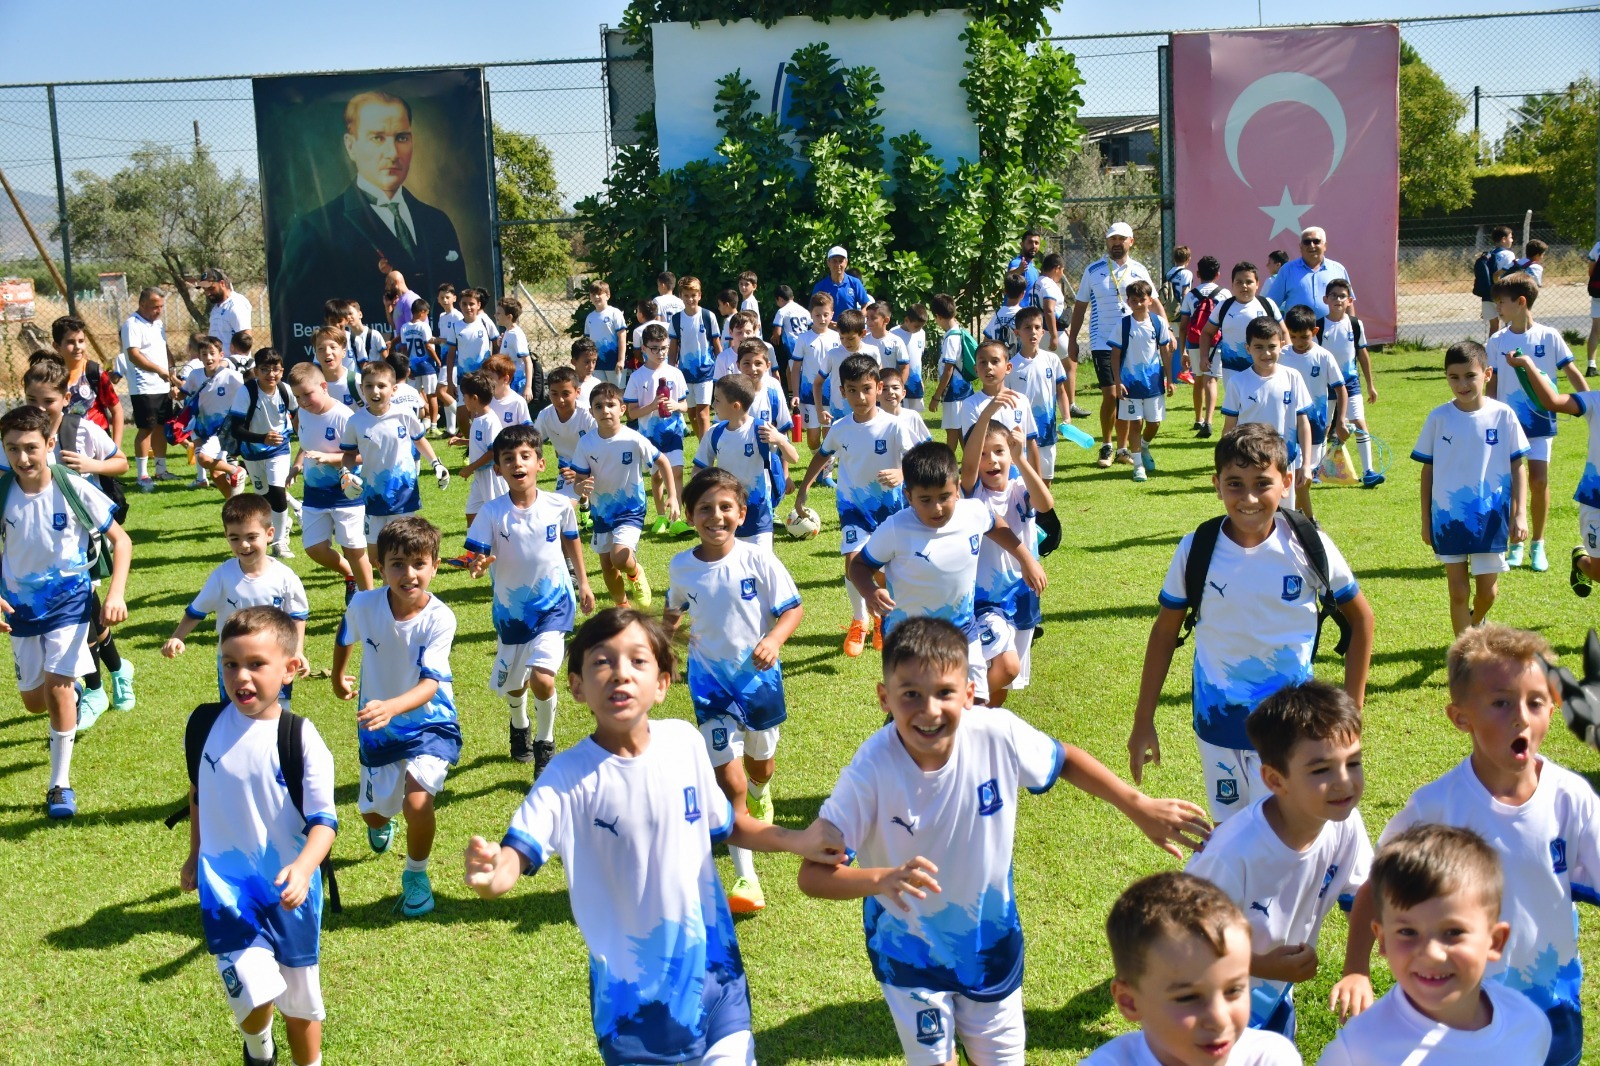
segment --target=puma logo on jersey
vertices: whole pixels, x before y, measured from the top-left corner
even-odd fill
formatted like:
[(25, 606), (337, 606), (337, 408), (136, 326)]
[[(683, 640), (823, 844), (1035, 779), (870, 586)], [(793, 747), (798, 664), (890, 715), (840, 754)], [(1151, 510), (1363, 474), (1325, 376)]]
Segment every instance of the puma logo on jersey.
[(1446, 444), (1453, 443), (1453, 438), (1450, 436), (1441, 435), (1441, 441)]
[(891, 824), (900, 826), (910, 835), (915, 835), (915, 828), (920, 819), (913, 817), (909, 822), (899, 816), (893, 816), (891, 819)]
[(932, 563), (931, 557), (925, 552), (921, 551), (917, 551), (912, 554), (916, 557)]
[(210, 767), (215, 772), (218, 768), (220, 760), (202, 752), (202, 758)]
[(1219, 596), (1225, 596), (1226, 584), (1220, 585), (1213, 581), (1208, 580), (1207, 585), (1215, 590)]
[(615, 837), (619, 836), (616, 827), (619, 818), (615, 818), (609, 823), (597, 817), (592, 821), (595, 827), (608, 831)]
[(366, 638), (365, 643), (371, 647), (375, 652), (379, 650), (380, 645), (371, 638)]
[(1259, 911), (1270, 919), (1270, 913), (1269, 909), (1270, 903), (1266, 904), (1254, 901), (1250, 902), (1250, 910), (1255, 911)]
[(237, 610), (240, 606), (237, 600), (225, 597), (225, 600), (229, 606)]

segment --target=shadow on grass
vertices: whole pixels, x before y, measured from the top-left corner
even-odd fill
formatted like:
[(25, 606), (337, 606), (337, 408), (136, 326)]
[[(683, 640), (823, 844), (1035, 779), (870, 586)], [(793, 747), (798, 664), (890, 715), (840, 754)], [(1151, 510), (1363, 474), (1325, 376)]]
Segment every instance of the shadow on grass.
[(1172, 545), (1176, 541), (1169, 535), (1146, 535), (1113, 542), (1076, 545), (1084, 552), (1093, 554), (1112, 553), (1143, 546)]
[[(80, 923), (53, 930), (44, 936), (45, 942), (54, 948), (62, 950), (98, 950), (125, 944), (142, 935), (166, 933), (192, 939), (196, 942), (181, 955), (141, 973), (138, 980), (145, 983), (167, 980), (175, 976), (192, 960), (206, 953), (198, 907), (193, 896), (186, 897), (176, 886), (159, 891), (139, 900), (114, 903), (100, 908)], [(172, 900), (173, 905), (161, 907), (155, 905)]]
[[(1442, 672), (1446, 665), (1447, 648), (1436, 646), (1421, 647), (1376, 653), (1372, 656), (1372, 665), (1398, 664), (1412, 668), (1392, 682), (1374, 684), (1369, 680), (1367, 691), (1407, 692), (1414, 691), (1425, 685), (1433, 676)], [(1319, 650), (1319, 659), (1323, 657)]]
[(16, 774), (28, 772), (38, 769), (46, 765), (47, 759), (37, 759), (30, 761), (20, 761), (0, 767), (0, 778), (8, 777)]
[(1093, 987), (1081, 991), (1059, 1007), (1052, 1010), (1029, 1008), (1024, 1010), (1029, 1047), (1087, 1052), (1105, 1042), (1109, 1036), (1100, 1027), (1108, 1015), (1115, 1015), (1115, 1006), (1109, 992), (1110, 980), (1106, 979)]
[(182, 803), (182, 794), (175, 792), (171, 799), (154, 804), (108, 811), (96, 809), (92, 805), (80, 808), (80, 813), (72, 819), (55, 820), (44, 814), (42, 801), (32, 803), (0, 805), (0, 814), (32, 812), (34, 817), (10, 824), (0, 825), (0, 840), (23, 840), (37, 832), (47, 830), (64, 830), (68, 827), (74, 827), (76, 831), (143, 823), (159, 824)]
[(796, 1016), (756, 1034), (761, 1063), (768, 1065), (815, 1061), (819, 1048), (826, 1048), (829, 1057), (844, 1060), (900, 1058), (901, 1050), (891, 1017), (881, 998), (866, 1001), (830, 1004)]
[(465, 899), (436, 895), (436, 910), (420, 918), (402, 918), (395, 910), (398, 882), (393, 893), (368, 902), (352, 903), (346, 890), (343, 911), (338, 914), (326, 909), (323, 918), (324, 934), (341, 929), (391, 929), (403, 921), (440, 925), (481, 925), (493, 922), (513, 922), (516, 933), (531, 934), (547, 925), (571, 923), (572, 917), (568, 895), (558, 871), (546, 871), (547, 885), (558, 886), (549, 891), (530, 891), (519, 889), (495, 900)]
[(1404, 580), (1423, 580), (1438, 581), (1442, 572), (1442, 566), (1363, 568), (1358, 576), (1360, 580), (1365, 581), (1377, 578), (1388, 578)]
[(506, 771), (520, 767), (520, 772), (468, 791), (453, 789), (445, 790), (435, 797), (435, 809), (442, 809), (455, 802), (467, 801), (505, 792), (520, 797), (525, 796), (532, 786), (533, 764), (521, 764), (510, 761), (508, 756), (503, 754), (486, 754), (459, 765), (452, 772), (452, 778), (459, 781), (463, 775), (486, 765), (492, 765)]

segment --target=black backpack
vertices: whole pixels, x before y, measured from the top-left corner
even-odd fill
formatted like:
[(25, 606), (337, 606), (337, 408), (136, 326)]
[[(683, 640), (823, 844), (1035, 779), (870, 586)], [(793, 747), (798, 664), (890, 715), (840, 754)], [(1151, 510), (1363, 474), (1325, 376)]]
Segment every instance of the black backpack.
[[(1319, 644), (1322, 625), (1331, 616), (1338, 630), (1336, 653), (1342, 657), (1348, 650), (1352, 634), (1350, 625), (1334, 602), (1330, 582), (1328, 557), (1319, 532), (1312, 520), (1295, 509), (1281, 508), (1278, 513), (1285, 518), (1295, 539), (1304, 551), (1321, 588), (1318, 597), (1317, 627), (1312, 652), (1314, 660)], [(1208, 519), (1194, 531), (1184, 575), (1186, 611), (1177, 646), (1185, 642), (1198, 622), (1210, 562), (1226, 519), (1226, 515)]]
[[(113, 518), (120, 525), (125, 524), (129, 510), (129, 503), (120, 479), (113, 476), (101, 474), (85, 476), (109, 499), (113, 506)], [(70, 443), (70, 450), (76, 450), (79, 430), (84, 417), (68, 413), (63, 415), (57, 434), (60, 448)], [(98, 369), (91, 362), (91, 372), (98, 378)]]
[[(279, 715), (277, 731), (277, 749), (281, 770), (291, 803), (303, 819), (305, 765), (302, 729), (303, 718), (286, 710)], [(184, 738), (185, 757), (191, 789), (197, 786), (200, 764), (205, 744), (214, 725), (227, 704), (219, 702), (198, 705), (187, 720)], [(327, 887), (329, 904), (334, 912), (342, 912), (342, 906), (330, 854), (319, 867)], [(185, 803), (164, 820), (169, 830), (189, 816), (189, 803)]]
[(529, 402), (530, 417), (535, 417), (550, 403), (545, 371), (538, 357), (534, 356), (529, 359), (530, 367), (527, 378), (528, 389), (532, 398)]
[(1472, 294), (1482, 300), (1487, 301), (1492, 299), (1492, 288), (1496, 273), (1495, 264), (1500, 248), (1497, 246), (1486, 251), (1478, 256), (1473, 263), (1473, 281)]
[(1591, 263), (1587, 284), (1587, 293), (1591, 298), (1600, 299), (1600, 258)]
[[(262, 435), (254, 433), (250, 428), (260, 403), (260, 386), (254, 378), (243, 383), (249, 398), (247, 410), (243, 416), (232, 415), (233, 435), (240, 458), (251, 460), (265, 458), (274, 449), (259, 439)], [(285, 382), (280, 381), (277, 390), (277, 396), (286, 407), (293, 403), (293, 394)]]

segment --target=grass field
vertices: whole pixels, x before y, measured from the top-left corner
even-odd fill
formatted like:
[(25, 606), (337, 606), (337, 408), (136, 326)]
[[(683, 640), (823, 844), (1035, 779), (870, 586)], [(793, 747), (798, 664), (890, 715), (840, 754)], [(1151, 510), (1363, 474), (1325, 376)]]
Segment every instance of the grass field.
[[(82, 814), (69, 824), (50, 824), (41, 810), (47, 767), (43, 722), (6, 699), (0, 724), (0, 1063), (234, 1062), (240, 1045), (201, 937), (197, 902), (176, 888), (187, 837), (160, 824), (185, 792), (181, 731), (187, 711), (215, 691), (209, 626), (174, 663), (156, 653), (210, 568), (225, 558), (216, 496), (171, 486), (132, 500), (135, 559), (121, 650), (137, 664), (138, 709), (109, 713), (78, 742), (73, 771)], [(335, 752), (342, 831), (333, 850), (346, 909), (325, 919), (321, 974), (328, 1007), (328, 1063), (597, 1063), (588, 1013), (586, 956), (557, 866), (488, 904), (461, 884), (460, 852), (472, 832), (497, 839), (528, 786), (531, 768), (506, 758), (506, 708), (487, 688), (493, 644), (486, 583), (444, 571), (433, 587), (460, 619), (453, 663), (466, 747), (441, 797), (433, 874), (438, 911), (416, 922), (393, 916), (402, 857), (370, 855), (355, 807), (356, 753), (352, 707), (335, 701), (326, 680), (297, 685), (296, 710), (313, 718)], [(1187, 399), (1179, 395), (1151, 482), (1134, 485), (1125, 466), (1097, 471), (1084, 453), (1063, 445), (1056, 492), (1067, 541), (1047, 562), (1046, 637), (1034, 647), (1033, 685), (1010, 702), (1016, 712), (1127, 774), (1125, 742), (1156, 593), (1178, 536), (1216, 512), (1207, 442), (1192, 440)], [(1405, 458), (1427, 410), (1448, 398), (1436, 351), (1376, 357), (1381, 400), (1368, 414), (1397, 457), (1381, 489), (1317, 488), (1318, 517), (1350, 561), (1376, 614), (1377, 634), (1366, 716), (1366, 823), (1374, 836), (1414, 789), (1460, 760), (1468, 744), (1444, 719), (1443, 659), (1450, 637), (1443, 575), (1418, 537), (1417, 466)], [(1110, 902), (1132, 878), (1174, 865), (1109, 808), (1065, 786), (1020, 801), (1014, 881), (1028, 941), (1026, 995), (1030, 1063), (1071, 1063), (1126, 1027), (1109, 1000), (1110, 964), (1101, 929)], [(809, 901), (795, 889), (796, 859), (758, 856), (769, 909), (739, 923), (762, 1064), (898, 1062), (898, 1044), (862, 948), (859, 905)], [(817, 492), (828, 527), (816, 541), (778, 544), (802, 591), (808, 616), (784, 653), (790, 709), (773, 789), (780, 822), (806, 825), (858, 744), (882, 721), (874, 700), (875, 655), (846, 660), (839, 649), (846, 610), (831, 505)], [(1493, 618), (1543, 629), (1570, 663), (1594, 614), (1567, 589), (1565, 559), (1576, 532), (1570, 492), (1582, 467), (1584, 434), (1568, 425), (1557, 442), (1548, 574), (1508, 574)], [(1146, 775), (1147, 791), (1202, 801), (1201, 777), (1188, 722), (1189, 660), (1180, 650), (1162, 701), (1165, 764)], [(1346, 923), (1336, 912), (1321, 937), (1322, 974), (1300, 993), (1301, 1050), (1312, 1062), (1333, 1031), (1324, 1003), (1341, 958)], [(343, 589), (301, 555), (293, 563), (310, 591), (312, 666), (328, 667)], [(443, 526), (451, 554), (462, 544), (466, 486), (457, 481), (443, 497), (424, 486), (427, 516)], [(1594, 781), (1600, 760), (1556, 725), (1545, 750)], [(566, 746), (587, 733), (587, 714), (563, 695), (557, 742)], [(658, 589), (678, 543), (649, 541), (643, 553)], [(1600, 962), (1593, 915), (1585, 916), (1584, 961)], [(663, 713), (688, 718), (688, 697), (673, 690)], [(1318, 672), (1337, 679), (1341, 665), (1325, 653)]]

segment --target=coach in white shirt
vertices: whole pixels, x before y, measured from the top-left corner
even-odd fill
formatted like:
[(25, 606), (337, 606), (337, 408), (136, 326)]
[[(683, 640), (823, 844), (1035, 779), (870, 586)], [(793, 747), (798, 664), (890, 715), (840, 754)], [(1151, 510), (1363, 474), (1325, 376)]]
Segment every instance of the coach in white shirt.
[[(1077, 291), (1068, 329), (1068, 357), (1074, 362), (1080, 362), (1078, 335), (1086, 310), (1090, 312), (1090, 345), (1097, 383), (1101, 391), (1100, 422), (1102, 444), (1097, 461), (1102, 468), (1111, 465), (1116, 399), (1112, 391), (1111, 338), (1119, 332), (1122, 316), (1127, 313), (1124, 297), (1128, 283), (1143, 279), (1155, 290), (1151, 275), (1144, 266), (1128, 255), (1135, 243), (1133, 231), (1126, 222), (1112, 223), (1105, 236), (1106, 255), (1090, 264), (1084, 271)], [(1151, 312), (1164, 320), (1166, 315), (1157, 298)]]
[(234, 334), (251, 330), (252, 310), (249, 300), (234, 291), (229, 277), (220, 269), (212, 267), (201, 273), (199, 280), (209, 307), (208, 333), (221, 343), (224, 354), (231, 356), (231, 342)]
[(136, 461), (140, 487), (147, 492), (154, 488), (149, 469), (149, 460), (153, 450), (156, 459), (156, 479), (167, 480), (174, 478), (166, 469), (166, 440), (164, 423), (173, 416), (172, 403), (173, 376), (171, 372), (163, 318), (164, 296), (160, 288), (148, 287), (140, 292), (138, 310), (124, 321), (121, 328), (121, 342), (127, 363), (129, 392), (136, 430)]

